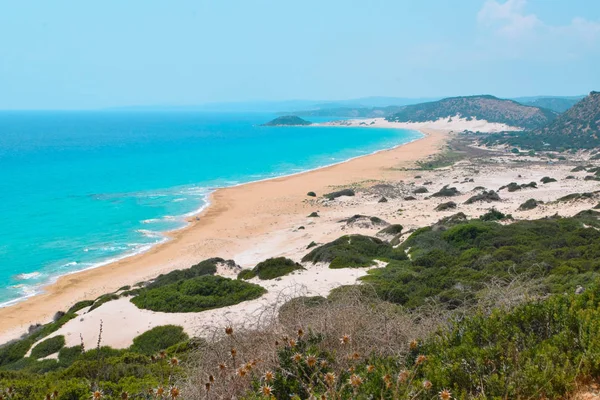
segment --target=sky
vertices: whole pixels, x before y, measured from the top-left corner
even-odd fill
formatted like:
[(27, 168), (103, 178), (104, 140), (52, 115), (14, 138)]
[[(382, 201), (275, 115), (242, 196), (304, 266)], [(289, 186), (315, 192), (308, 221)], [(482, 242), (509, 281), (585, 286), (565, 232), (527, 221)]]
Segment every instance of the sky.
[(600, 89), (600, 0), (165, 0), (114, 0), (92, 1), (70, 0), (0, 0), (0, 109), (89, 109), (125, 106), (164, 105), (192, 105), (215, 102), (300, 99), (337, 100), (371, 96), (389, 96), (414, 98), (480, 94), (491, 94), (501, 97), (544, 95), (577, 95)]

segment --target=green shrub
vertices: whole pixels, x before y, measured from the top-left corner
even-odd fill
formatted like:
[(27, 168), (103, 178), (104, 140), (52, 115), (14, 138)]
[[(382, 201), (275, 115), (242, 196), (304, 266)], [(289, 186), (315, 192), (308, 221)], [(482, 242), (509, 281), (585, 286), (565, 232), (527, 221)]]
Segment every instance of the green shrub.
[(553, 182), (557, 182), (557, 180), (553, 178), (549, 177), (545, 176), (547, 177), (544, 177), (539, 181), (545, 184)]
[(245, 269), (241, 271), (240, 271), (237, 276), (237, 279), (242, 280), (248, 280), (252, 279), (257, 276), (256, 275), (255, 272), (251, 269)]
[(413, 190), (413, 194), (420, 194), (427, 193), (429, 192), (427, 188), (423, 187), (419, 187)]
[(519, 210), (520, 210), (524, 211), (533, 209), (537, 207), (538, 205), (543, 203), (542, 201), (538, 201), (534, 199), (528, 199), (527, 201), (523, 203), (519, 206)]
[(481, 193), (473, 196), (466, 200), (464, 204), (472, 204), (478, 202), (486, 202), (501, 201), (500, 197), (495, 191), (491, 190), (489, 191), (484, 191)]
[(79, 311), (84, 308), (89, 307), (94, 304), (94, 300), (85, 300), (75, 303), (67, 312), (67, 314), (71, 313), (75, 313)]
[(310, 218), (316, 218), (320, 217), (317, 212), (313, 212), (309, 215), (307, 216)]
[(147, 355), (152, 355), (157, 353), (181, 342), (187, 341), (189, 337), (183, 330), (182, 326), (168, 325), (158, 326), (147, 331), (133, 339), (133, 343), (130, 348), (131, 351)]
[(396, 236), (402, 233), (403, 227), (402, 225), (398, 224), (392, 224), (381, 230), (377, 233), (377, 236)]
[(567, 195), (560, 198), (555, 201), (559, 202), (576, 201), (581, 200), (592, 199), (595, 197), (594, 193), (574, 193)]
[(432, 194), (431, 196), (434, 197), (451, 197), (455, 196), (460, 195), (460, 192), (454, 187), (448, 187), (448, 184), (441, 189), (437, 192)]
[(32, 349), (31, 353), (31, 357), (35, 359), (43, 358), (52, 354), (59, 352), (65, 345), (65, 339), (63, 335), (58, 335), (51, 338), (45, 340), (39, 343)]
[(165, 274), (161, 274), (146, 287), (151, 288), (156, 288), (174, 283), (183, 280), (208, 275), (214, 275), (217, 270), (217, 264), (227, 264), (235, 267), (235, 262), (231, 260), (225, 260), (221, 258), (210, 258), (192, 266), (190, 268), (181, 270), (175, 270)]
[(457, 206), (457, 204), (455, 202), (451, 201), (450, 202), (442, 203), (435, 207), (435, 211), (446, 211), (451, 209), (455, 209)]
[(499, 221), (507, 219), (513, 219), (512, 215), (508, 214), (508, 215), (503, 213), (499, 211), (494, 208), (493, 208), (478, 218), (481, 220), (484, 221)]
[(121, 297), (120, 296), (114, 293), (109, 293), (111, 294), (106, 294), (101, 296), (97, 299), (94, 302), (89, 311), (91, 311), (110, 301), (119, 299)]
[(406, 255), (402, 252), (395, 249), (388, 243), (376, 238), (360, 235), (349, 235), (343, 236), (332, 242), (319, 246), (303, 257), (302, 262), (308, 262), (317, 263), (321, 262), (330, 264), (330, 268), (357, 268), (375, 265), (374, 259), (405, 259)]
[(312, 197), (316, 197), (316, 193), (312, 191), (309, 191), (307, 194), (307, 196)]
[(207, 275), (179, 281), (157, 288), (150, 288), (142, 290), (139, 295), (130, 300), (138, 307), (154, 311), (169, 312), (198, 312), (233, 305), (248, 300), (256, 299), (267, 291), (260, 286), (240, 280), (234, 280), (218, 276)]
[(259, 279), (264, 280), (274, 279), (288, 274), (296, 270), (303, 270), (304, 268), (299, 264), (290, 259), (283, 257), (276, 258), (270, 258), (256, 265), (252, 271)]

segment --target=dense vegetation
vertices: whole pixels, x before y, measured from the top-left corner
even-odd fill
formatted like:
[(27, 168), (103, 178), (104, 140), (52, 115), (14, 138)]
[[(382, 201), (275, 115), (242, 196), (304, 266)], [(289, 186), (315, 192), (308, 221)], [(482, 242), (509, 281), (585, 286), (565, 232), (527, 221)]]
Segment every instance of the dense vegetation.
[(43, 358), (55, 353), (59, 352), (65, 345), (65, 339), (63, 335), (58, 335), (42, 341), (32, 348), (30, 357), (36, 359)]
[(526, 106), (511, 100), (505, 100), (487, 95), (447, 98), (438, 101), (405, 106), (402, 110), (387, 117), (388, 121), (409, 122), (424, 122), (452, 118), (459, 115), (470, 120), (474, 118), (491, 122), (504, 123), (511, 126), (526, 128), (536, 128), (547, 124), (555, 119), (558, 114), (553, 111), (532, 106)]
[(173, 325), (165, 325), (163, 326), (159, 326), (145, 332), (133, 340), (130, 350), (141, 354), (152, 355), (170, 347), (189, 340), (188, 335), (184, 332), (182, 327)]
[(205, 275), (189, 279), (184, 279), (158, 287), (142, 289), (131, 301), (140, 308), (164, 312), (198, 312), (210, 309), (233, 305), (248, 300), (256, 299), (266, 292), (261, 286), (238, 280), (234, 280), (218, 276)]
[[(410, 260), (393, 261), (383, 268), (371, 270), (364, 281), (371, 284), (382, 298), (410, 307), (421, 306), (432, 298), (452, 309), (466, 302), (476, 301), (477, 292), (486, 288), (484, 284), (494, 278), (509, 279), (513, 276), (522, 274), (539, 281), (545, 290), (551, 293), (561, 293), (572, 290), (578, 285), (585, 285), (600, 275), (600, 232), (595, 228), (598, 224), (597, 218), (552, 218), (534, 221), (520, 221), (508, 225), (476, 220), (450, 225), (443, 224), (417, 230), (397, 250), (409, 252)], [(496, 218), (505, 218), (504, 214), (495, 214)]]
[(300, 270), (305, 269), (299, 264), (290, 259), (283, 257), (279, 257), (277, 258), (270, 258), (258, 264), (251, 270), (245, 270), (238, 274), (238, 279), (250, 279), (257, 276), (262, 280), (274, 279), (288, 274), (296, 270)]
[(583, 98), (581, 97), (543, 97), (535, 99), (524, 101), (520, 101), (522, 104), (542, 108), (548, 109), (556, 112), (561, 113), (566, 111), (573, 106)]
[[(255, 378), (254, 389), (244, 399), (264, 399), (261, 393), (266, 389), (277, 399), (331, 398), (342, 399), (483, 399), (509, 399), (562, 398), (574, 390), (578, 379), (598, 376), (600, 370), (600, 288), (594, 286), (580, 295), (557, 295), (544, 300), (535, 300), (513, 308), (497, 308), (489, 314), (478, 312), (469, 317), (457, 319), (449, 328), (442, 329), (424, 340), (411, 342), (409, 351), (403, 358), (358, 353), (354, 337), (346, 336), (340, 338), (346, 347), (330, 352), (323, 336), (315, 334), (300, 338), (291, 346), (281, 346), (278, 351), (278, 364), (267, 380)], [(342, 363), (348, 367), (341, 370), (332, 368)]]

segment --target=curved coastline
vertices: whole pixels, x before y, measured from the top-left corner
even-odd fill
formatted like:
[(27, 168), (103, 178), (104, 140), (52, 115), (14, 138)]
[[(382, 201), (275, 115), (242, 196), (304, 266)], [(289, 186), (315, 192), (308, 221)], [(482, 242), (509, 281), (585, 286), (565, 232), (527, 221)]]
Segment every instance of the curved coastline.
[[(88, 268), (56, 277), (54, 281), (44, 286), (43, 291), (12, 304), (0, 308), (0, 316), (5, 323), (0, 330), (0, 343), (25, 331), (30, 324), (49, 321), (56, 311), (67, 308), (76, 301), (93, 298), (101, 294), (113, 291), (124, 285), (150, 279), (159, 274), (174, 269), (187, 267), (202, 257), (217, 256), (231, 257), (258, 245), (257, 234), (267, 234), (277, 229), (286, 228), (286, 224), (272, 222), (266, 226), (265, 221), (250, 221), (255, 218), (234, 218), (237, 223), (217, 219), (240, 205), (239, 197), (258, 192), (263, 194), (273, 191), (264, 186), (286, 186), (287, 194), (294, 194), (292, 210), (286, 210), (285, 214), (300, 219), (306, 206), (303, 202), (306, 192), (303, 186), (318, 190), (333, 185), (348, 184), (372, 176), (373, 170), (386, 169), (385, 158), (401, 149), (402, 157), (390, 157), (398, 162), (411, 162), (437, 151), (437, 145), (445, 139), (439, 130), (399, 128), (421, 132), (423, 136), (414, 140), (331, 164), (282, 176), (268, 178), (217, 189), (208, 194), (207, 203), (197, 210), (186, 215), (188, 225), (165, 233), (167, 239), (142, 252), (121, 257), (115, 260), (108, 260)], [(213, 238), (211, 228), (222, 223), (226, 226), (220, 230), (233, 231), (241, 225), (246, 228), (242, 235)], [(369, 164), (369, 169), (355, 168), (355, 164)], [(280, 209), (282, 201), (278, 201), (273, 208)], [(219, 242), (223, 242), (223, 246), (213, 246)], [(264, 199), (262, 195), (253, 202)], [(225, 248), (225, 242), (232, 247)], [(229, 222), (231, 229), (227, 228)]]

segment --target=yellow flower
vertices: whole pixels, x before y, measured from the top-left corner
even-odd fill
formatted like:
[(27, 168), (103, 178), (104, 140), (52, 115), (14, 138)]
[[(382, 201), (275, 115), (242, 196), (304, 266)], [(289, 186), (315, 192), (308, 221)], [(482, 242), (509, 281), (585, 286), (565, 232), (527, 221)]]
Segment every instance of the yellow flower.
[(312, 368), (313, 367), (317, 364), (318, 360), (316, 356), (312, 355), (308, 355), (306, 358), (306, 362), (308, 366)]
[(247, 373), (247, 370), (244, 368), (238, 368), (236, 372), (237, 375), (241, 377), (245, 377)]
[(336, 377), (335, 373), (331, 372), (329, 372), (325, 374), (324, 379), (327, 384), (327, 385), (331, 386), (335, 383)]
[(416, 340), (412, 340), (409, 345), (410, 349), (413, 350), (417, 349), (418, 345), (418, 341)]
[(327, 367), (328, 366), (328, 362), (325, 360), (321, 360), (320, 362), (320, 366), (323, 368)]
[(210, 391), (211, 387), (211, 383), (210, 382), (206, 382), (208, 383), (205, 383), (205, 388), (207, 392)]
[(403, 370), (399, 373), (398, 378), (398, 382), (400, 383), (405, 383), (409, 376), (409, 372), (405, 370)]
[(302, 355), (299, 353), (295, 353), (291, 358), (293, 361), (297, 363), (301, 361), (302, 359)]
[(298, 329), (297, 334), (298, 338), (302, 338), (304, 335), (304, 331), (302, 329)]
[(448, 400), (452, 399), (451, 392), (448, 390), (447, 389), (443, 389), (443, 390), (439, 392), (439, 396), (440, 400)]
[(121, 395), (121, 399), (124, 400), (128, 400), (129, 398), (129, 396), (127, 392), (122, 392)]
[(237, 350), (234, 348), (233, 347), (230, 351), (232, 357), (236, 357), (237, 353)]
[(387, 375), (384, 375), (383, 380), (385, 384), (386, 389), (388, 389), (392, 386), (392, 382), (391, 377), (389, 374), (385, 374)]
[(213, 375), (209, 375), (209, 381), (210, 383), (214, 383), (215, 379)]
[(349, 335), (345, 334), (340, 339), (340, 343), (345, 345), (350, 343), (351, 339), (351, 337)]
[(218, 367), (220, 371), (222, 371), (226, 370), (227, 367), (225, 363), (220, 363)]
[(367, 367), (367, 371), (368, 373), (372, 373), (375, 369), (376, 368), (372, 365), (368, 365)]
[(290, 339), (289, 342), (288, 341), (290, 347), (292, 348), (296, 347), (296, 341), (292, 339)]
[(229, 326), (225, 328), (225, 333), (229, 336), (233, 335), (233, 328), (230, 326)]
[(96, 400), (101, 399), (102, 399), (103, 395), (103, 392), (99, 390), (97, 390), (92, 393), (92, 399)]
[(419, 355), (416, 360), (415, 363), (417, 365), (419, 365), (423, 363), (427, 360), (427, 357), (424, 355)]
[(247, 371), (251, 371), (253, 367), (253, 366), (252, 362), (247, 362), (244, 367)]
[(354, 374), (349, 378), (349, 381), (350, 385), (356, 388), (360, 386), (363, 382), (362, 378), (358, 375)]
[(179, 360), (177, 358), (173, 357), (172, 359), (171, 357), (170, 364), (173, 366), (177, 366), (179, 364)]
[(351, 357), (353, 360), (357, 360), (360, 359), (360, 354), (358, 352), (354, 352), (351, 356)]
[(272, 387), (268, 385), (263, 385), (265, 386), (262, 386), (260, 391), (263, 396), (271, 396), (273, 392), (273, 391)]
[(426, 380), (423, 383), (423, 387), (426, 391), (427, 390), (431, 389), (432, 385), (432, 383), (430, 381)]
[(159, 357), (162, 359), (166, 358), (166, 353), (165, 351), (161, 351), (160, 353), (159, 351)]
[(275, 374), (271, 371), (266, 371), (263, 377), (265, 381), (266, 382), (268, 383), (273, 381), (275, 376), (273, 375)]
[(156, 395), (158, 396), (162, 396), (164, 393), (164, 388), (162, 387), (158, 387), (156, 390)]

